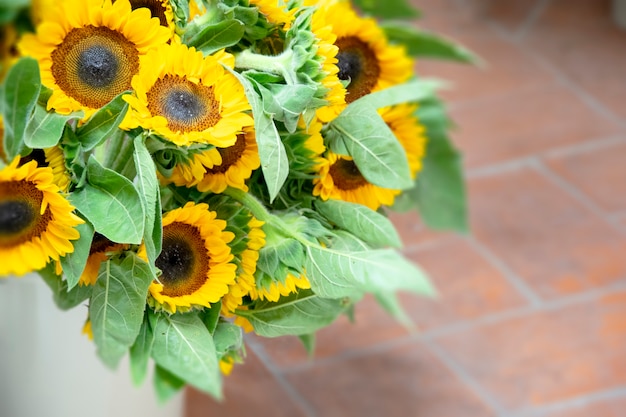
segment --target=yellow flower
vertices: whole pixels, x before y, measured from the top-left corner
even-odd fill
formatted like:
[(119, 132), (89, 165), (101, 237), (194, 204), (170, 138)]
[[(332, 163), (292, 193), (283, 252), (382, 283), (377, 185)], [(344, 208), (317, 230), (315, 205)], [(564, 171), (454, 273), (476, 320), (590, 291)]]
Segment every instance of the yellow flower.
[[(365, 95), (406, 81), (413, 75), (413, 61), (407, 56), (404, 47), (391, 45), (387, 41), (385, 34), (373, 18), (363, 18), (358, 16), (347, 1), (331, 1), (319, 1), (320, 11), (316, 12), (322, 17), (326, 25), (330, 25), (336, 38), (335, 44), (338, 49), (336, 56), (338, 71), (337, 75), (340, 80), (349, 81), (345, 100), (348, 104)], [(339, 114), (345, 105), (331, 103), (329, 107), (319, 113), (319, 117), (326, 121)]]
[(17, 31), (13, 25), (9, 24), (0, 25), (0, 82), (3, 80), (8, 70), (18, 58), (19, 56), (16, 45), (18, 34), (17, 36)]
[(229, 64), (233, 62), (232, 56), (223, 52), (219, 52), (211, 56), (204, 57), (202, 53), (183, 44), (172, 44), (159, 47), (141, 58), (141, 71), (133, 78), (132, 85), (136, 95), (124, 96), (130, 106), (130, 110), (123, 124), (127, 129), (139, 126), (151, 130), (179, 146), (184, 146), (194, 143), (205, 143), (221, 147), (232, 146), (244, 127), (253, 125), (253, 119), (248, 113), (250, 106), (245, 96), (243, 87), (233, 75), (224, 69), (221, 62)]
[(92, 241), (89, 254), (85, 268), (82, 273), (79, 280), (79, 285), (93, 285), (96, 283), (101, 263), (105, 261), (109, 258), (108, 254), (112, 252), (116, 252), (125, 250), (129, 248), (129, 245), (116, 243), (111, 241), (101, 234), (96, 232)]
[(170, 31), (170, 36), (173, 36), (175, 31), (174, 16), (172, 8), (169, 0), (130, 0), (132, 11), (141, 8), (147, 8), (150, 12), (152, 17), (158, 18), (160, 25), (166, 28)]
[(82, 330), (82, 334), (86, 335), (88, 338), (88, 339), (93, 341), (93, 334), (92, 325), (90, 319), (87, 319), (84, 325)]
[(133, 11), (128, 0), (118, 0), (113, 3), (109, 0), (60, 0), (52, 10), (46, 10), (43, 22), (38, 25), (36, 34), (25, 34), (19, 46), (24, 55), (29, 55), (39, 61), (42, 84), (54, 90), (47, 104), (48, 110), (53, 109), (60, 114), (67, 114), (81, 109), (85, 111), (85, 119), (120, 93), (130, 89), (132, 77), (139, 71), (140, 57), (149, 50), (168, 41), (171, 36), (167, 28), (160, 26), (157, 19), (152, 19), (149, 10), (143, 7)]
[(414, 115), (418, 105), (410, 104), (397, 105), (397, 106), (382, 108), (377, 110), (403, 147), (408, 160), (410, 170), (412, 178), (415, 179), (422, 166), (422, 161), (426, 151), (426, 142), (425, 127), (420, 124), (416, 116)]
[[(163, 238), (162, 251), (155, 263), (162, 273), (157, 281), (151, 284), (149, 290), (153, 307), (174, 313), (178, 310), (186, 311), (194, 307), (209, 307), (220, 300), (229, 291), (229, 286), (235, 281), (236, 265), (230, 262), (233, 258), (228, 244), (234, 237), (233, 233), (225, 231), (226, 222), (216, 218), (216, 213), (209, 210), (207, 203), (196, 204), (189, 202), (184, 207), (168, 212), (163, 219)], [(145, 247), (141, 248), (140, 255), (145, 257)]]
[(358, 168), (351, 157), (335, 154), (329, 151), (326, 158), (318, 165), (319, 176), (313, 180), (314, 186), (313, 195), (320, 196), (322, 200), (335, 199), (361, 204), (370, 208), (375, 211), (382, 205), (392, 205), (395, 197), (401, 191), (383, 188), (370, 183), (363, 177)]
[(260, 287), (256, 287), (252, 288), (249, 295), (252, 300), (260, 299), (261, 300), (266, 300), (271, 302), (275, 302), (279, 300), (281, 296), (286, 296), (290, 294), (295, 293), (300, 289), (310, 289), (310, 281), (304, 276), (297, 277), (291, 274), (288, 274), (284, 282), (276, 281), (266, 288)]
[(295, 11), (287, 11), (285, 4), (282, 0), (250, 0), (250, 5), (256, 7), (262, 15), (266, 18), (268, 22), (279, 25), (284, 24), (284, 30), (288, 30), (293, 21)]
[(38, 168), (36, 162), (32, 161), (18, 167), (19, 157), (17, 157), (0, 172), (0, 257), (3, 261), (0, 265), (0, 276), (11, 274), (21, 275), (42, 268), (51, 260), (58, 260), (63, 256), (74, 251), (71, 241), (79, 238), (79, 233), (74, 227), (84, 222), (73, 213), (74, 207), (61, 195), (59, 187), (53, 182), (54, 175), (50, 168)]
[(20, 159), (19, 165), (22, 165), (32, 160), (36, 161), (38, 167), (51, 167), (54, 177), (53, 181), (64, 193), (68, 190), (70, 182), (70, 177), (65, 165), (65, 158), (62, 149), (57, 146), (44, 149), (33, 149), (30, 154)]

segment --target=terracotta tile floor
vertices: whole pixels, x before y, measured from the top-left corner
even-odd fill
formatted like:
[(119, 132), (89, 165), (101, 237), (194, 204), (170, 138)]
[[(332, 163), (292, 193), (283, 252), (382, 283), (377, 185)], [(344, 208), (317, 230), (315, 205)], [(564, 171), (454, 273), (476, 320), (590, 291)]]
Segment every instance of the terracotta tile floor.
[(417, 65), (422, 76), (435, 76), (453, 81), (455, 88), (444, 93), (458, 128), (452, 137), (464, 154), (470, 202), (471, 237), (426, 231), (415, 215), (399, 215), (392, 218), (402, 229), (407, 255), (428, 270), (441, 295), (437, 301), (402, 295), (403, 303), (420, 330), (412, 333), (394, 322), (368, 297), (357, 308), (355, 325), (342, 318), (319, 334), (316, 357), (310, 360), (296, 338), (265, 340), (247, 335), (248, 360), (226, 380), (226, 399), (221, 405), (194, 390), (187, 391), (187, 416), (271, 416), (498, 417), (626, 416), (626, 52), (626, 33), (612, 25), (609, 0), (414, 0), (426, 16), (418, 24), (458, 40), (480, 54), (487, 63), (484, 69), (424, 60)]

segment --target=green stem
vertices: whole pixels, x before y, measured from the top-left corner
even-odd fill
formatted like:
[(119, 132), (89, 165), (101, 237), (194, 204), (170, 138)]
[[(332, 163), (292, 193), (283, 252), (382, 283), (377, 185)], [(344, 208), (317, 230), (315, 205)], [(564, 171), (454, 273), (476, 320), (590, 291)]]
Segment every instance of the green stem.
[(289, 69), (293, 55), (293, 51), (288, 49), (277, 55), (263, 55), (254, 53), (248, 50), (235, 54), (235, 67), (241, 69), (253, 69), (283, 76), (287, 83), (292, 85), (298, 83), (294, 75)]

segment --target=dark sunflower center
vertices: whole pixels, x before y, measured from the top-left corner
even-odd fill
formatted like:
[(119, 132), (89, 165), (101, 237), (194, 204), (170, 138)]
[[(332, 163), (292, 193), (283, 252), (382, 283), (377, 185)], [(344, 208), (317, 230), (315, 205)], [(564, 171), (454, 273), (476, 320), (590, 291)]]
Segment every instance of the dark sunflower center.
[(115, 243), (111, 241), (103, 235), (97, 232), (95, 232), (90, 248), (90, 255), (95, 253), (102, 252), (106, 252), (109, 247), (115, 245)]
[(329, 175), (332, 177), (334, 185), (341, 190), (351, 190), (356, 189), (368, 183), (362, 175), (354, 162), (350, 160), (339, 158), (336, 162), (332, 164), (329, 170)]
[(30, 154), (24, 157), (20, 158), (19, 167), (33, 160), (36, 161), (38, 167), (45, 167), (49, 166), (45, 153), (43, 149), (34, 149)]
[(200, 288), (206, 281), (209, 268), (209, 256), (203, 240), (197, 227), (176, 222), (164, 227), (162, 251), (155, 263), (162, 272), (160, 280), (164, 287), (162, 293), (168, 296), (180, 296), (192, 294)]
[(60, 89), (68, 96), (76, 100), (82, 105), (92, 108), (102, 107), (117, 95), (131, 88), (131, 79), (139, 71), (139, 63), (138, 52), (135, 45), (118, 32), (107, 27), (95, 27), (91, 25), (72, 29), (65, 37), (63, 41), (51, 54), (52, 62), (51, 70), (54, 78)]
[(191, 82), (184, 77), (167, 75), (165, 77), (157, 80), (147, 93), (148, 107), (152, 114), (163, 116), (168, 122), (168, 127), (173, 131), (201, 131), (212, 127), (220, 120), (219, 103), (215, 98), (213, 88)]
[(168, 27), (168, 23), (167, 18), (165, 14), (166, 10), (162, 0), (130, 0), (132, 11), (143, 7), (149, 9), (152, 17), (156, 17), (159, 18), (160, 24), (161, 26)]
[(207, 172), (213, 174), (226, 172), (228, 168), (237, 163), (240, 159), (246, 148), (245, 135), (243, 134), (238, 134), (237, 139), (234, 145), (226, 148), (219, 148), (217, 149), (220, 154), (223, 162), (219, 165), (217, 165), (210, 169), (207, 169)]
[(20, 244), (30, 241), (34, 238), (43, 234), (46, 230), (49, 222), (52, 218), (52, 214), (48, 206), (44, 213), (40, 214), (41, 205), (43, 200), (43, 194), (33, 183), (25, 181), (12, 181), (0, 183), (0, 247), (14, 247)]
[(357, 37), (342, 37), (337, 40), (336, 44), (339, 49), (337, 56), (339, 72), (338, 77), (342, 80), (350, 80), (347, 89), (346, 102), (349, 103), (367, 94), (369, 94), (377, 83), (380, 75), (380, 69), (377, 57), (368, 44)]

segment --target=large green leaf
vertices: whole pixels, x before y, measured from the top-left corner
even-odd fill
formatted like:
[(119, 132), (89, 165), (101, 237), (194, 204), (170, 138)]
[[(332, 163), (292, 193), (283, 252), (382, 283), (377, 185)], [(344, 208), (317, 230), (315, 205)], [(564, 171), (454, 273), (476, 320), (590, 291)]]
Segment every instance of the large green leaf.
[(362, 240), (376, 246), (387, 246), (400, 247), (402, 244), (399, 236), (394, 226), (388, 218), (362, 205), (338, 200), (333, 200), (323, 201), (319, 200), (314, 203), (317, 211), (339, 227), (352, 233)]
[(144, 209), (145, 217), (143, 241), (145, 245), (149, 264), (152, 270), (156, 273), (154, 263), (161, 250), (162, 239), (162, 230), (160, 220), (157, 224), (156, 217), (161, 218), (161, 212), (156, 213), (157, 205), (157, 199), (159, 199), (159, 184), (156, 172), (156, 168), (151, 156), (146, 147), (142, 137), (139, 136), (134, 139), (134, 145), (135, 151), (133, 155), (137, 174), (137, 186), (141, 200)]
[(234, 45), (243, 37), (245, 30), (245, 25), (241, 22), (234, 19), (220, 21), (220, 22), (212, 24), (204, 25), (202, 30), (196, 33), (184, 42), (189, 46), (194, 46), (197, 50), (201, 51), (205, 54), (211, 54), (221, 49)]
[(24, 145), (24, 136), (28, 122), (38, 99), (41, 88), (41, 85), (38, 62), (34, 59), (26, 57), (21, 59), (11, 67), (4, 81), (4, 85), (2, 97), (2, 105), (4, 129), (4, 148), (7, 158), (11, 159), (20, 153)]
[(461, 45), (451, 40), (446, 39), (438, 35), (420, 30), (408, 25), (402, 25), (395, 23), (390, 23), (382, 25), (384, 30), (390, 40), (405, 45), (409, 54), (413, 56), (420, 57), (434, 58), (466, 63), (481, 63), (480, 59), (470, 51)]
[(74, 252), (68, 254), (60, 259), (64, 275), (67, 281), (68, 288), (71, 289), (77, 285), (82, 274), (88, 259), (94, 234), (93, 226), (88, 222), (86, 222), (76, 227), (80, 235), (79, 239), (72, 242), (74, 248)]
[(236, 351), (242, 348), (243, 342), (243, 336), (241, 327), (225, 321), (220, 321), (216, 327), (213, 336), (217, 357), (220, 358), (230, 351)]
[(89, 308), (89, 315), (91, 320), (94, 339), (98, 354), (105, 364), (114, 368), (125, 353), (134, 343), (140, 331), (145, 311), (148, 288), (153, 279), (149, 266), (135, 254), (129, 254), (123, 259), (113, 259), (102, 263), (96, 284), (94, 286)]
[(68, 288), (67, 281), (63, 280), (60, 276), (56, 275), (54, 271), (54, 264), (50, 263), (44, 268), (38, 272), (44, 281), (50, 288), (53, 294), (53, 299), (56, 305), (62, 310), (69, 310), (75, 307), (85, 301), (91, 296), (92, 290), (92, 286), (77, 286), (70, 290)]
[(84, 150), (90, 150), (100, 144), (116, 130), (124, 118), (128, 109), (128, 103), (123, 100), (123, 95), (129, 92), (125, 92), (120, 94), (110, 102), (100, 109), (83, 125), (76, 131), (78, 139), (81, 143)]
[(96, 230), (113, 242), (123, 243), (140, 244), (144, 235), (145, 215), (141, 197), (132, 183), (128, 179), (114, 171), (103, 167), (92, 155), (89, 159), (87, 169), (88, 184), (83, 188), (72, 193), (70, 197), (71, 202), (94, 226)]
[(344, 300), (323, 298), (309, 290), (302, 290), (297, 293), (281, 298), (279, 302), (259, 302), (255, 304), (254, 309), (237, 311), (237, 314), (249, 320), (252, 324), (256, 334), (265, 337), (276, 337), (284, 335), (304, 335), (312, 333), (331, 323), (343, 312), (346, 307)]
[(313, 291), (322, 297), (332, 298), (351, 297), (366, 292), (376, 293), (383, 292), (393, 292), (401, 290), (410, 291), (421, 294), (432, 295), (434, 291), (427, 277), (418, 267), (407, 260), (399, 253), (392, 249), (383, 249), (360, 251), (342, 251), (308, 245), (306, 269)]
[(353, 0), (354, 4), (361, 10), (366, 13), (383, 19), (414, 19), (419, 17), (421, 13), (405, 0), (387, 0), (383, 1), (377, 0)]
[(82, 117), (82, 112), (66, 115), (62, 115), (53, 111), (49, 112), (43, 106), (35, 106), (33, 114), (27, 125), (24, 139), (24, 143), (31, 148), (46, 148), (54, 146), (58, 143), (63, 134), (63, 130), (68, 121)]
[(148, 364), (154, 340), (154, 333), (153, 333), (148, 320), (148, 315), (146, 314), (143, 321), (138, 335), (134, 343), (131, 347), (129, 352), (131, 376), (133, 383), (137, 386), (141, 385), (147, 376)]
[(152, 356), (158, 365), (185, 381), (217, 398), (222, 398), (221, 379), (214, 342), (207, 328), (197, 314), (192, 313), (184, 314), (151, 314), (150, 320), (155, 336), (152, 352)]
[(154, 379), (154, 385), (155, 391), (158, 401), (162, 404), (164, 404), (179, 392), (185, 385), (185, 381), (175, 375), (164, 368), (157, 365), (155, 366)]
[(244, 87), (245, 93), (251, 105), (254, 117), (255, 125), (255, 132), (262, 172), (272, 201), (276, 198), (286, 179), (289, 171), (289, 164), (286, 151), (272, 117), (265, 112), (262, 100), (254, 89), (251, 84), (255, 80), (250, 80), (240, 75), (233, 71), (232, 73), (237, 77)]

